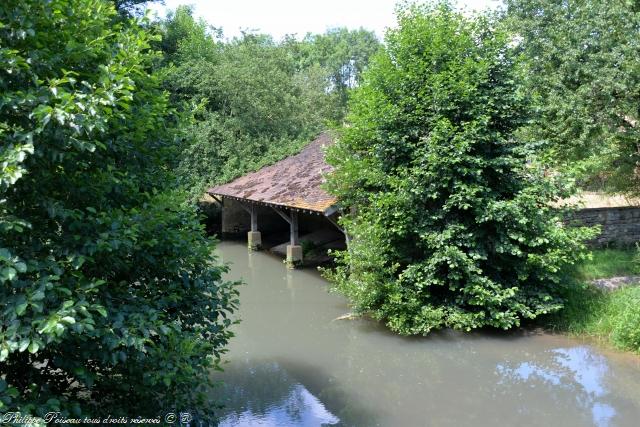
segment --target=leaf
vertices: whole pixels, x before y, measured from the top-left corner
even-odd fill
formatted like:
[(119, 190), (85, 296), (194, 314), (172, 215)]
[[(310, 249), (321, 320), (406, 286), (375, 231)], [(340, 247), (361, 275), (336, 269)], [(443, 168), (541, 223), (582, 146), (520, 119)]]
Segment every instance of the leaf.
[(28, 303), (27, 302), (23, 302), (25, 303), (18, 304), (15, 309), (15, 311), (16, 315), (21, 316), (25, 312), (28, 305)]
[(35, 354), (39, 349), (39, 345), (37, 342), (33, 341), (32, 341), (28, 347), (28, 351), (32, 354)]
[(19, 346), (19, 352), (23, 352), (26, 350), (30, 343), (30, 339), (28, 338), (24, 338), (20, 341)]
[(61, 318), (61, 321), (68, 324), (75, 324), (76, 322), (75, 318), (74, 318), (70, 316), (66, 316)]
[(4, 281), (9, 281), (13, 280), (16, 276), (17, 272), (16, 271), (13, 267), (4, 267), (0, 272), (0, 278)]

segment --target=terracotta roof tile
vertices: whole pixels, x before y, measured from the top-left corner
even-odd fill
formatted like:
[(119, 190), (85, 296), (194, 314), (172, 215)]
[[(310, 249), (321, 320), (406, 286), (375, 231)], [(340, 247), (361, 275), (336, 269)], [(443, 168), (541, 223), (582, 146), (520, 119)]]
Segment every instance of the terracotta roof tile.
[(211, 188), (207, 191), (210, 195), (227, 196), (257, 202), (320, 212), (324, 212), (337, 202), (335, 198), (319, 187), (324, 181), (324, 175), (334, 169), (324, 161), (324, 148), (333, 142), (329, 134), (323, 133), (304, 148), (300, 153), (286, 158), (272, 165), (238, 178), (231, 182)]

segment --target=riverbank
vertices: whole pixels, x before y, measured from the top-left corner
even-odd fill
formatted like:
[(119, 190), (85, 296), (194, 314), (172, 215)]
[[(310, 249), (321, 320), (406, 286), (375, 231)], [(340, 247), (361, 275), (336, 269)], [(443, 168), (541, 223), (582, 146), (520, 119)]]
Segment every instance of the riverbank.
[(560, 332), (579, 337), (586, 337), (597, 342), (601, 345), (610, 346), (620, 350), (628, 351), (640, 354), (640, 286), (627, 286), (614, 290), (605, 290), (590, 284), (580, 284), (572, 287), (566, 297), (565, 308), (560, 312), (550, 317), (545, 326), (555, 332)]
[(602, 249), (593, 251), (592, 259), (578, 266), (574, 274), (576, 282), (565, 290), (565, 306), (563, 310), (545, 319), (545, 327), (554, 332), (560, 332), (594, 341), (601, 345), (640, 354), (640, 287), (635, 279), (640, 271), (636, 250), (632, 249)]

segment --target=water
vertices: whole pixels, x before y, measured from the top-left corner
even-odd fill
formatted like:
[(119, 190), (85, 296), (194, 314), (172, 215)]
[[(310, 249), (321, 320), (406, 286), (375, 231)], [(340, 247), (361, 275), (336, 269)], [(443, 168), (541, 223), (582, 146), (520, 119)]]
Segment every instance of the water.
[(632, 355), (607, 352), (566, 337), (532, 333), (463, 334), (446, 332), (423, 338), (403, 338), (390, 333), (375, 322), (364, 320), (335, 320), (349, 312), (346, 301), (338, 295), (327, 293), (327, 283), (314, 271), (287, 271), (281, 260), (264, 253), (249, 253), (243, 244), (224, 242), (219, 247), (222, 260), (232, 263), (230, 278), (242, 278), (248, 284), (241, 288), (241, 324), (237, 325), (223, 374), (215, 374), (227, 384), (218, 391), (226, 407), (221, 413), (223, 426), (550, 426), (640, 426), (640, 359)]

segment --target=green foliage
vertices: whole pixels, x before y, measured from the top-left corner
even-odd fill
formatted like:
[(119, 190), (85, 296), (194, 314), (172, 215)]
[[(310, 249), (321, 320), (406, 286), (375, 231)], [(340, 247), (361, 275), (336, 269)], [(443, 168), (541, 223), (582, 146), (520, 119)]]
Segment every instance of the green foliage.
[(560, 226), (563, 213), (550, 205), (565, 191), (528, 161), (534, 153), (513, 136), (527, 118), (528, 100), (518, 86), (515, 58), (508, 35), (487, 17), (466, 18), (443, 3), (433, 5), (401, 7), (398, 12), (399, 29), (387, 32), (385, 51), (374, 59), (351, 103), (350, 123), (328, 155), (336, 170), (327, 187), (352, 211), (341, 221), (353, 238), (348, 251), (339, 254), (339, 267), (328, 276), (352, 301), (357, 311), (370, 313), (401, 334), (425, 334), (434, 329), (446, 327), (465, 330), (487, 326), (506, 329), (562, 307), (563, 301), (558, 292), (564, 268), (582, 256), (582, 239), (591, 233), (585, 229)]
[(127, 17), (133, 15), (139, 15), (143, 13), (145, 8), (149, 3), (158, 2), (163, 2), (163, 0), (111, 0), (114, 5), (116, 9), (122, 16)]
[(637, 255), (637, 251), (632, 249), (614, 249), (608, 248), (606, 249), (596, 249), (592, 251), (592, 258), (583, 261), (576, 265), (576, 271), (577, 277), (581, 280), (588, 280), (621, 276), (626, 276), (640, 274), (640, 267), (636, 259)]
[(191, 60), (214, 60), (218, 50), (218, 46), (214, 38), (218, 33), (212, 31), (204, 20), (202, 19), (196, 21), (193, 17), (193, 6), (180, 6), (174, 11), (170, 12), (160, 28), (162, 36), (159, 47), (168, 62), (172, 62), (179, 63)]
[(226, 43), (220, 40), (221, 32), (207, 27), (205, 23), (194, 19), (190, 8), (180, 7), (159, 25), (164, 38), (161, 47), (165, 55), (165, 85), (174, 100), (183, 103), (195, 113), (193, 124), (186, 130), (184, 151), (180, 157), (178, 172), (184, 187), (188, 188), (193, 198), (199, 198), (207, 186), (228, 181), (251, 170), (255, 170), (296, 152), (330, 123), (340, 121), (343, 114), (342, 100), (346, 95), (347, 86), (354, 84), (377, 43), (372, 33), (362, 30), (355, 32), (337, 30), (324, 36), (309, 36), (301, 43), (289, 37), (279, 43), (266, 35), (247, 33)]
[(634, 351), (640, 353), (640, 288), (636, 287), (629, 287), (613, 293), (610, 297), (610, 303), (607, 312), (607, 317), (611, 327), (611, 341), (619, 348)]
[(300, 65), (303, 69), (317, 64), (326, 72), (328, 79), (328, 88), (338, 94), (342, 109), (346, 108), (349, 90), (357, 86), (363, 72), (366, 68), (370, 59), (380, 48), (380, 43), (373, 32), (361, 28), (357, 30), (349, 30), (345, 28), (334, 28), (323, 34), (307, 34), (301, 42), (292, 44)]
[(632, 351), (640, 353), (640, 286), (630, 286), (612, 291), (604, 291), (585, 284), (569, 287), (564, 290), (567, 301), (563, 310), (545, 320), (546, 326), (558, 332), (566, 332), (577, 335), (590, 337), (597, 340), (614, 346), (619, 349)]
[(221, 281), (224, 269), (212, 259), (212, 242), (206, 238), (194, 210), (181, 202), (185, 196), (172, 190), (171, 162), (175, 154), (177, 119), (157, 78), (147, 72), (156, 57), (149, 49), (149, 35), (136, 23), (119, 18), (111, 2), (100, 0), (7, 0), (0, 5), (0, 253), (0, 410), (40, 416), (49, 411), (59, 411), (65, 416), (94, 415), (155, 416), (172, 409), (189, 409), (206, 417), (214, 406), (206, 402), (209, 369), (219, 367), (220, 356), (230, 335), (228, 315), (237, 305), (235, 285)]
[(637, 2), (622, 0), (609, 1), (591, 0), (576, 2), (549, 0), (507, 0), (509, 22), (519, 41), (519, 48), (525, 59), (526, 71), (522, 76), (527, 88), (534, 96), (539, 115), (523, 134), (534, 140), (543, 141), (546, 148), (546, 163), (554, 169), (579, 177), (586, 188), (637, 193), (639, 186), (637, 167), (640, 155), (637, 144), (640, 134), (638, 110), (640, 77), (638, 62), (640, 41), (640, 18)]

